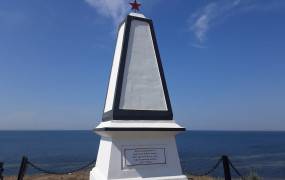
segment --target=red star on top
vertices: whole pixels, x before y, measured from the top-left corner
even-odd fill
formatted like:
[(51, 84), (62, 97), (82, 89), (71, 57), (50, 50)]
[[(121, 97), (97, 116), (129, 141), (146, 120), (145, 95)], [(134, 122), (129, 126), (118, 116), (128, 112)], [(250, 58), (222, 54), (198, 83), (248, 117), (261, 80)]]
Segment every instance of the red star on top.
[(138, 4), (136, 0), (133, 1), (135, 2), (131, 3), (128, 3), (132, 6), (132, 10), (136, 11), (135, 12), (139, 11), (139, 7), (142, 5), (139, 3)]

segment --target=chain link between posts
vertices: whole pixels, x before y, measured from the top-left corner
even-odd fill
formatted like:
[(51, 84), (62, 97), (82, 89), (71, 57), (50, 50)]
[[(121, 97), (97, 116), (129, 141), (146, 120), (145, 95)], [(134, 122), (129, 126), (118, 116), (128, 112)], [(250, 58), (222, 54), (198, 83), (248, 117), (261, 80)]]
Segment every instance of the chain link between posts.
[(62, 175), (69, 174), (83, 170), (88, 168), (92, 166), (96, 163), (96, 159), (95, 159), (91, 161), (87, 164), (83, 166), (76, 169), (70, 170), (71, 171), (60, 172), (48, 170), (42, 168), (36, 165), (28, 160), (27, 164), (28, 164), (35, 169), (41, 172), (48, 174)]
[(242, 180), (246, 180), (246, 179), (238, 170), (233, 164), (230, 160), (229, 163), (230, 165), (234, 171)]
[(222, 162), (222, 158), (221, 158), (216, 162), (217, 163), (213, 165), (212, 168), (211, 168), (207, 171), (204, 173), (194, 173), (187, 171), (185, 172), (188, 174), (192, 176), (206, 176), (210, 174), (217, 169), (221, 162)]
[[(61, 172), (49, 170), (42, 168), (28, 160), (26, 157), (23, 157), (22, 165), (20, 166), (23, 166), (23, 170), (21, 178), (18, 177), (18, 179), (22, 180), (24, 176), (26, 167), (29, 165), (35, 169), (43, 173), (49, 174), (62, 175), (69, 174), (86, 169), (92, 166), (96, 163), (96, 158), (85, 165), (81, 167), (68, 171)], [(223, 158), (220, 158), (209, 170), (204, 173), (194, 173), (187, 171), (185, 172), (188, 174), (192, 176), (206, 176), (210, 174), (215, 171), (218, 167), (223, 161)], [(228, 162), (228, 163), (230, 166), (239, 177), (243, 180), (247, 179), (238, 171), (238, 170), (229, 159)], [(188, 179), (194, 179), (190, 177), (189, 177)], [(20, 172), (19, 174), (21, 174)]]

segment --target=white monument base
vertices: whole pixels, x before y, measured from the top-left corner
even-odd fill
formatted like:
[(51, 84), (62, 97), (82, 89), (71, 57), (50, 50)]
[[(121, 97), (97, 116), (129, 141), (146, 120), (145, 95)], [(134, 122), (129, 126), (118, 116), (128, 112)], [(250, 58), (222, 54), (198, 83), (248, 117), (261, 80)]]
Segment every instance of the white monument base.
[[(122, 130), (118, 127), (129, 127), (125, 124), (131, 125), (130, 121), (127, 123), (121, 123), (117, 124), (113, 121), (109, 122), (102, 122), (95, 130), (101, 137), (96, 165), (90, 173), (90, 180), (137, 180), (141, 179), (162, 180), (187, 180), (186, 176), (182, 174), (180, 163), (176, 146), (175, 135), (180, 131), (168, 130), (161, 128), (166, 126), (167, 128), (176, 126), (174, 128), (180, 127), (173, 121), (165, 123), (146, 122), (142, 124), (152, 124), (151, 128), (155, 128), (155, 131), (150, 130), (150, 128), (142, 127), (138, 121), (135, 121), (136, 127)], [(141, 127), (141, 131), (131, 129), (136, 128)], [(156, 127), (159, 127), (163, 130), (157, 130)]]

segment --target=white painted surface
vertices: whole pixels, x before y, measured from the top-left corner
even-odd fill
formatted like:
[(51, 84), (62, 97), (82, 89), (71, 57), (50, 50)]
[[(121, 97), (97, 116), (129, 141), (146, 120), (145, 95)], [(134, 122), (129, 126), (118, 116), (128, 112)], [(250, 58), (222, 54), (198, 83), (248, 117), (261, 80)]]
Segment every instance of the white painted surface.
[(109, 121), (104, 121), (99, 124), (95, 129), (104, 128), (108, 127), (108, 128), (112, 127), (113, 128), (125, 128), (123, 127), (130, 128), (181, 128), (183, 127), (179, 125), (173, 120), (113, 120)]
[(145, 16), (143, 14), (139, 13), (138, 13), (133, 12), (129, 13), (129, 15), (137, 17), (145, 18)]
[(131, 26), (129, 38), (128, 48), (125, 67), (122, 90), (120, 104), (120, 109), (145, 110), (167, 110), (167, 107), (164, 93), (160, 75), (153, 43), (150, 28), (148, 23), (136, 20), (133, 20)]
[[(182, 174), (181, 168), (176, 145), (175, 136), (179, 131), (125, 131), (96, 131), (101, 137), (96, 166), (90, 171), (90, 180), (180, 180), (187, 180), (186, 176)], [(128, 56), (129, 59), (126, 78), (124, 83), (125, 87), (122, 97), (124, 101), (119, 107), (126, 108), (131, 108), (144, 110), (149, 108), (152, 110), (166, 110), (166, 104), (158, 71), (152, 42), (148, 25), (140, 22), (135, 22), (133, 34), (138, 33), (138, 37), (134, 36), (132, 39), (138, 43), (132, 43), (131, 51)], [(124, 155), (123, 150), (132, 148), (139, 148), (146, 149), (161, 148), (166, 151), (163, 157), (161, 152), (157, 152), (159, 157), (151, 162), (160, 162), (165, 159), (166, 163), (150, 164), (149, 163), (140, 165), (130, 166), (124, 165)], [(96, 128), (112, 127), (137, 128), (182, 128), (172, 120), (163, 120), (159, 121), (155, 120), (114, 120), (100, 123)], [(117, 77), (124, 30), (124, 25), (122, 25), (119, 31), (110, 80), (104, 112), (111, 110), (113, 103)], [(139, 102), (133, 102), (132, 97), (135, 93), (139, 93)], [(128, 97), (129, 92), (132, 96)], [(142, 16), (136, 14), (133, 16)], [(136, 78), (132, 78), (133, 74)], [(141, 92), (141, 90), (147, 92)]]
[[(111, 133), (109, 137), (103, 137), (100, 142), (100, 144), (97, 161), (95, 166), (90, 173), (90, 180), (116, 180), (128, 180), (126, 179), (133, 180), (145, 179), (148, 180), (187, 180), (186, 176), (182, 174), (180, 163), (176, 146), (175, 137), (173, 134), (167, 134), (163, 136), (149, 136), (147, 132), (136, 132), (137, 136), (133, 136), (133, 132), (124, 132), (126, 133), (130, 133), (126, 136), (117, 136)], [(141, 165), (129, 167), (123, 165), (124, 154), (122, 151), (127, 148), (156, 148), (154, 147), (164, 148), (166, 151), (165, 156), (166, 160), (166, 164)]]
[[(96, 162), (98, 171), (99, 173), (100, 171), (100, 175), (103, 179), (103, 177), (107, 177), (109, 171), (110, 163), (109, 159), (107, 159), (111, 157), (109, 156), (110, 157), (101, 156), (104, 154), (108, 155), (111, 154), (112, 141), (111, 139), (106, 137), (102, 137), (100, 141), (100, 143)], [(97, 180), (99, 178), (95, 179)], [(99, 155), (100, 153), (100, 157)], [(101, 179), (100, 177), (99, 179)]]
[(120, 28), (118, 32), (117, 42), (115, 51), (114, 55), (112, 68), (109, 82), (107, 95), (105, 105), (104, 112), (106, 112), (112, 110), (113, 103), (115, 94), (116, 84), (118, 73), (120, 60), (122, 45), (124, 36), (125, 24), (126, 23), (123, 23)]

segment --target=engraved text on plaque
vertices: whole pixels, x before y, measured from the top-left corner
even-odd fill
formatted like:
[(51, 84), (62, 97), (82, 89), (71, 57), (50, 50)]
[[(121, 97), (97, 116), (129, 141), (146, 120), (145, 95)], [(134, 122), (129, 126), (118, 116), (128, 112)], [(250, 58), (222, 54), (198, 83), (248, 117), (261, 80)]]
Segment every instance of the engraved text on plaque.
[(166, 164), (165, 148), (134, 148), (132, 149), (124, 149), (124, 153), (125, 163), (126, 166), (147, 165), (158, 164)]

